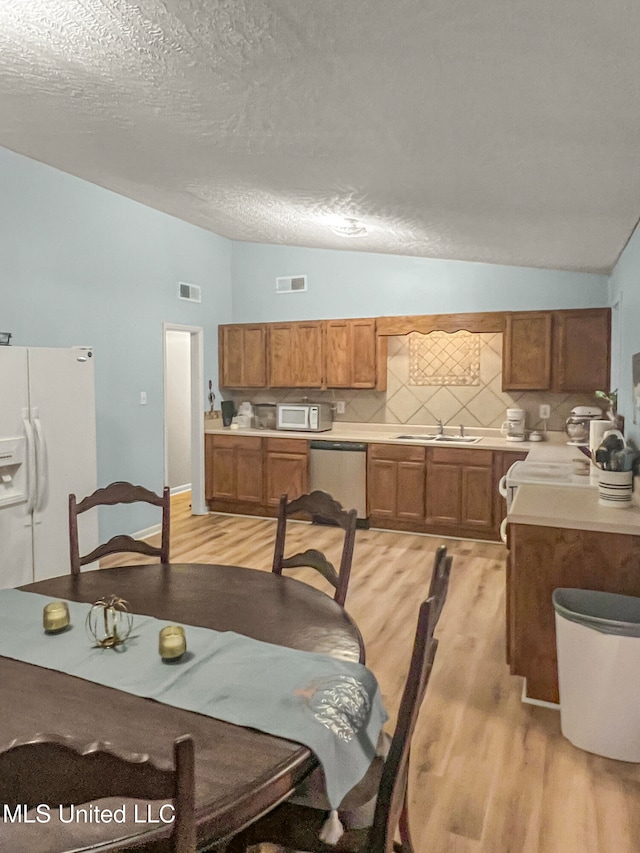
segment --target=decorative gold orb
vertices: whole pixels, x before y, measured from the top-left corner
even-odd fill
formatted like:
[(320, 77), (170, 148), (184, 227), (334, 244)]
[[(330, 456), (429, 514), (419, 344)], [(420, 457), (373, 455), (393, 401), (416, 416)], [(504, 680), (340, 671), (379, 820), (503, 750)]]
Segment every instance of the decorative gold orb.
[(96, 646), (104, 648), (114, 648), (126, 642), (133, 628), (133, 617), (128, 608), (128, 602), (114, 595), (107, 598), (101, 599), (94, 603), (86, 618), (86, 627), (88, 634), (96, 641)]

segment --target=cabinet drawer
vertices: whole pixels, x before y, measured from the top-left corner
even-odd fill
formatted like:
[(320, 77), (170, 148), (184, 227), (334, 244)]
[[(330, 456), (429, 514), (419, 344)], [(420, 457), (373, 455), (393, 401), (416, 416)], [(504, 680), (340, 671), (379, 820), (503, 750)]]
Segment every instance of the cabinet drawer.
[(279, 439), (269, 438), (267, 441), (267, 452), (307, 454), (309, 449), (309, 442), (302, 439)]
[(451, 448), (429, 448), (429, 460), (434, 463), (445, 463), (489, 467), (492, 465), (493, 451), (489, 450), (478, 450)]
[(421, 447), (400, 445), (382, 444), (368, 444), (368, 453), (370, 458), (380, 459), (423, 462), (425, 459), (425, 448)]
[(256, 437), (229, 435), (222, 435), (212, 434), (214, 448), (239, 448), (245, 450), (261, 450), (262, 444), (262, 437)]

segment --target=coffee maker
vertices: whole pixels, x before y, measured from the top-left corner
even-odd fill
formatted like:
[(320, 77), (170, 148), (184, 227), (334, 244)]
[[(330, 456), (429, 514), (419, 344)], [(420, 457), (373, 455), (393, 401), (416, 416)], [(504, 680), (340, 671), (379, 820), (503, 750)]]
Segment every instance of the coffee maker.
[(526, 412), (519, 408), (507, 408), (507, 420), (502, 423), (501, 432), (508, 441), (525, 441), (525, 428)]

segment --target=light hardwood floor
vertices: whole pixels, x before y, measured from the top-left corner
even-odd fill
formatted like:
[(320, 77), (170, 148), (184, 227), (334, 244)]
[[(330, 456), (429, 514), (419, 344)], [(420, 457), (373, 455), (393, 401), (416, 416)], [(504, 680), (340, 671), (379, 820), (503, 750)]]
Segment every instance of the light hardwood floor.
[[(439, 646), (434, 669), (413, 742), (411, 782), (411, 824), (418, 853), (636, 853), (640, 850), (640, 766), (608, 760), (578, 750), (561, 736), (558, 711), (521, 704), (522, 679), (510, 676), (504, 657), (504, 549), (501, 545), (359, 529), (346, 608), (363, 631), (368, 665), (379, 679), (392, 729), (411, 650), (418, 605), (427, 590), (435, 547), (443, 542), (454, 557), (449, 595), (438, 629)], [(225, 563), (269, 570), (275, 533), (274, 520), (216, 515), (190, 517), (188, 493), (172, 499), (172, 561)], [(292, 545), (316, 546), (336, 559), (341, 542), (338, 529), (301, 523), (292, 526)], [(293, 574), (322, 588), (323, 579), (299, 571)]]

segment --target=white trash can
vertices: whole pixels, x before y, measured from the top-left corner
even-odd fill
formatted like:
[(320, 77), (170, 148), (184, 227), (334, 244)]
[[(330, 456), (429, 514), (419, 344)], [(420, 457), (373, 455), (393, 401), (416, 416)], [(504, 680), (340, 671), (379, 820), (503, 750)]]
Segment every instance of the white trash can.
[(553, 592), (557, 645), (561, 724), (562, 734), (577, 747), (601, 756), (631, 762), (640, 762), (640, 598), (597, 591), (559, 588)]

